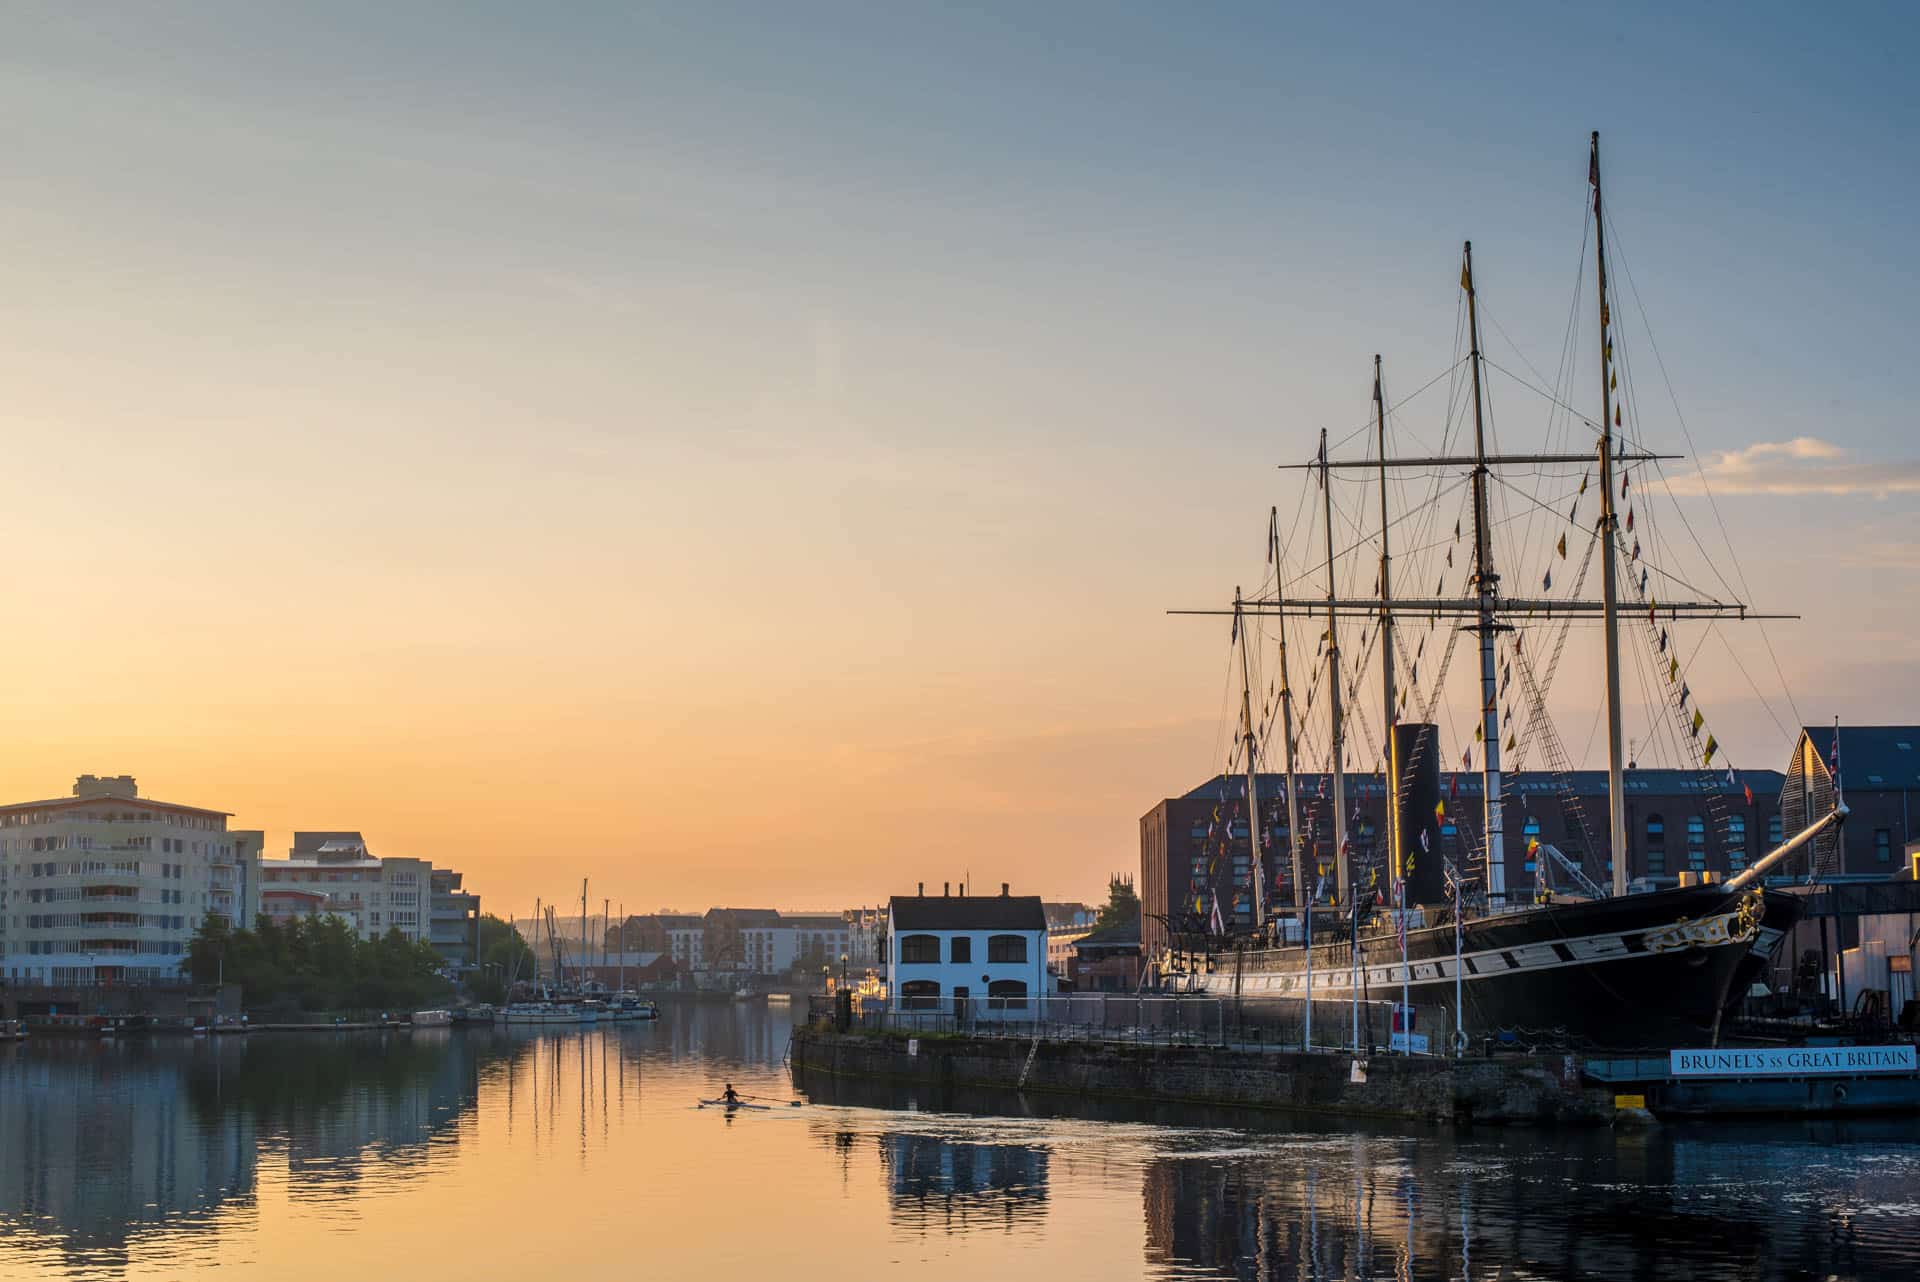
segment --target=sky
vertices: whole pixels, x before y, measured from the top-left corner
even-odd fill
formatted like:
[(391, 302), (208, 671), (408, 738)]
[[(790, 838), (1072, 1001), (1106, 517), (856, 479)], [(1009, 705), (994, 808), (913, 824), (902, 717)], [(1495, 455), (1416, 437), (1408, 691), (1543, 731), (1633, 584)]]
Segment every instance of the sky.
[[(1138, 816), (1221, 768), (1228, 648), (1221, 622), (1167, 617), (1261, 581), (1267, 507), (1299, 508), (1302, 480), (1275, 468), (1365, 424), (1375, 352), (1396, 400), (1454, 363), (1460, 242), (1472, 238), (1490, 360), (1518, 373), (1556, 368), (1581, 267), (1588, 131), (1602, 130), (1612, 242), (1646, 321), (1636, 438), (1694, 455), (1674, 489), (1762, 606), (1802, 615), (1699, 662), (1692, 681), (1736, 760), (1777, 769), (1797, 718), (1920, 721), (1913, 525), (1920, 471), (1910, 406), (1915, 17), (1898, 7), (1705, 6), (1676, 17), (1654, 7), (1037, 5), (187, 4), (7, 5), (0, 49), (0, 440), (11, 619), (0, 702), (0, 796), (58, 796), (80, 772), (137, 774), (148, 795), (227, 810), (282, 851), (296, 828), (360, 828), (374, 850), (453, 865), (499, 911), (590, 892), (636, 911), (727, 904), (842, 908), (943, 879), (1086, 899), (1138, 863)], [(1591, 680), (1556, 687), (1578, 764), (1601, 765)], [(1509, 387), (1494, 402), (1507, 446), (1526, 445), (1542, 417)], [(1443, 411), (1416, 399), (1396, 414), (1415, 437)], [(1565, 385), (1597, 417), (1598, 375)]]

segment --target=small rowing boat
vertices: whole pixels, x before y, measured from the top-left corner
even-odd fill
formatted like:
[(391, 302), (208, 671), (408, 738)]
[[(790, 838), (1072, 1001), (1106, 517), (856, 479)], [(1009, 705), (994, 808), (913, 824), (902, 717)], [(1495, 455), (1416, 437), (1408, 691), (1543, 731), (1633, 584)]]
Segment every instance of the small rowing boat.
[(728, 1101), (724, 1099), (700, 1100), (700, 1107), (722, 1107), (729, 1110), (744, 1109), (750, 1109), (764, 1111), (770, 1111), (770, 1105), (752, 1103), (743, 1101)]

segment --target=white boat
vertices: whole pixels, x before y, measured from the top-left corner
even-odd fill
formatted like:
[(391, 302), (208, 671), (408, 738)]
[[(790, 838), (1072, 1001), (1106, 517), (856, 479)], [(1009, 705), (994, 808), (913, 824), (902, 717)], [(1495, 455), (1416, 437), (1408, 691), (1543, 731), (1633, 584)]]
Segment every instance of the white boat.
[(497, 1010), (494, 1017), (495, 1024), (516, 1025), (544, 1025), (577, 1024), (582, 1022), (580, 1013), (576, 1007), (545, 1002), (516, 1002), (507, 1005)]
[(443, 1027), (450, 1026), (452, 1022), (451, 1012), (443, 1009), (414, 1011), (411, 1015), (410, 1022), (413, 1027)]
[(773, 991), (766, 994), (766, 1001), (770, 1004), (777, 1004), (786, 1005), (792, 1003), (792, 994), (784, 991)]
[(758, 1000), (762, 995), (749, 988), (740, 988), (733, 993), (734, 1000), (744, 1002)]
[(659, 1010), (657, 1004), (630, 994), (622, 994), (609, 999), (607, 1003), (608, 1017), (620, 1021), (650, 1020), (659, 1018)]

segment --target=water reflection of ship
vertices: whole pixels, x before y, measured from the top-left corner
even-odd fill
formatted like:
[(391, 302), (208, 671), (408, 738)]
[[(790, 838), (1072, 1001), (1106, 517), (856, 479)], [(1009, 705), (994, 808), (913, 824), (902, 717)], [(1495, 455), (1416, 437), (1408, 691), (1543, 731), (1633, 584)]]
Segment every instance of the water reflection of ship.
[(1687, 1132), (1564, 1134), (1551, 1143), (1521, 1132), (1467, 1145), (1361, 1137), (1285, 1144), (1266, 1159), (1247, 1154), (1171, 1153), (1152, 1159), (1142, 1176), (1147, 1263), (1170, 1272), (1250, 1279), (1505, 1276), (1556, 1277), (1787, 1277), (1841, 1275), (1910, 1277), (1920, 1238), (1898, 1214), (1867, 1232), (1858, 1223), (1874, 1210), (1910, 1206), (1911, 1161), (1857, 1163), (1846, 1146), (1910, 1142), (1910, 1124), (1891, 1121)]
[(1028, 1145), (973, 1142), (926, 1134), (894, 1133), (880, 1137), (880, 1154), (887, 1181), (892, 1220), (897, 1224), (944, 1229), (976, 1227), (986, 1223), (1010, 1224), (1041, 1219), (1046, 1209), (1049, 1154), (1045, 1148)]

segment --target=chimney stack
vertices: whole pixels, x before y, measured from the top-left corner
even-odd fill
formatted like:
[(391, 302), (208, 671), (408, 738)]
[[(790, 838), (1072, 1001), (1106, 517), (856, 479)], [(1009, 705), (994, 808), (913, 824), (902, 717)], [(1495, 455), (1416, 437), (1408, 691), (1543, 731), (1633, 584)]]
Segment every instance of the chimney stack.
[(917, 884), (917, 896), (924, 897), (925, 893), (925, 884), (923, 880)]
[(1010, 883), (1004, 882), (1003, 881), (1001, 891), (1002, 897), (1008, 897), (1010, 893)]
[(951, 893), (951, 882), (943, 882), (943, 897), (950, 897)]

